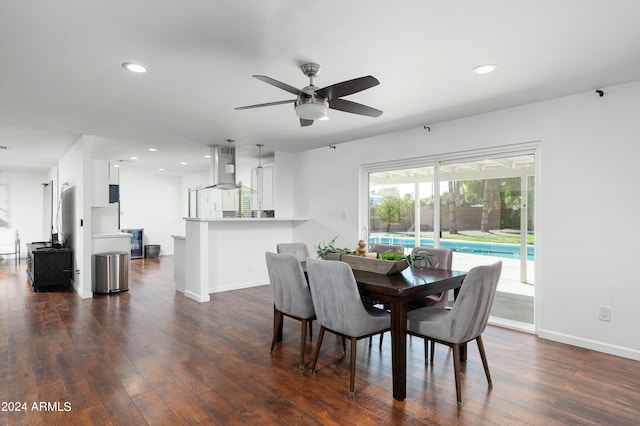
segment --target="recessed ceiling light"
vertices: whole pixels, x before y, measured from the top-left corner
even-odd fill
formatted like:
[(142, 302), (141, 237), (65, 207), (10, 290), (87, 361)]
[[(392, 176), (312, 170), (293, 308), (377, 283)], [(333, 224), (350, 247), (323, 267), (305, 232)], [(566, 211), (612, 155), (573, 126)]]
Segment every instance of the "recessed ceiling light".
[(149, 70), (148, 69), (145, 65), (129, 62), (127, 62), (122, 64), (123, 67), (129, 71), (137, 73), (145, 73)]
[(472, 71), (476, 73), (481, 74), (489, 73), (497, 69), (497, 65), (495, 64), (483, 64), (475, 66), (472, 70)]
[(115, 164), (114, 166), (113, 164), (113, 167), (120, 168), (120, 165), (119, 164)]
[(187, 165), (189, 163), (185, 162), (182, 162), (179, 164), (183, 165)]
[(164, 168), (160, 168), (157, 170), (161, 171), (165, 171), (165, 169)]
[(156, 148), (148, 148), (147, 150), (151, 152), (156, 152), (159, 150)]
[(131, 155), (130, 160), (137, 160), (138, 158), (139, 157), (132, 156)]
[(208, 154), (204, 155), (204, 158), (210, 158), (212, 157)]

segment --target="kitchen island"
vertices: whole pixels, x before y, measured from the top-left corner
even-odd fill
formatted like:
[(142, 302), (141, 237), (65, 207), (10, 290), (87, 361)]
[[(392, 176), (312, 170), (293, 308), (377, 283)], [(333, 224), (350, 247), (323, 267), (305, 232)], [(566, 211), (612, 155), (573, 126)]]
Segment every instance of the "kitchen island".
[[(269, 284), (265, 260), (265, 251), (275, 251), (277, 243), (292, 242), (293, 229), (309, 219), (303, 218), (197, 218), (185, 217), (186, 225), (186, 236), (184, 240), (184, 256), (176, 252), (175, 261), (184, 258), (184, 284), (176, 283), (176, 289), (188, 297), (199, 302), (208, 302), (212, 293)], [(176, 265), (179, 269), (182, 265)]]

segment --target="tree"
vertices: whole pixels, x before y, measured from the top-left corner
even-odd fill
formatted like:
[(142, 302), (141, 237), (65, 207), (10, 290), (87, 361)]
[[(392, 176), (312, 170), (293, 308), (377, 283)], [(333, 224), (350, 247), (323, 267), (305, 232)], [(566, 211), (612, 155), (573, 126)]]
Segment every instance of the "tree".
[(489, 232), (489, 220), (488, 222), (490, 208), (489, 204), (490, 200), (489, 196), (490, 192), (490, 180), (484, 180), (483, 197), (483, 204), (481, 220), (480, 231), (483, 232)]
[(500, 178), (496, 179), (488, 179), (465, 181), (461, 182), (464, 187), (465, 199), (465, 203), (472, 205), (482, 203), (482, 213), (480, 226), (480, 230), (484, 232), (489, 232), (489, 215), (495, 209), (499, 209), (502, 204), (511, 205), (519, 203), (520, 178)]
[(455, 209), (456, 205), (455, 198), (454, 181), (450, 180), (448, 182), (449, 195), (448, 193), (449, 209), (449, 234), (458, 234), (456, 215), (456, 211)]
[(382, 201), (379, 205), (375, 206), (375, 211), (377, 215), (383, 222), (387, 223), (387, 233), (390, 232), (390, 228), (392, 223), (397, 223), (401, 222), (402, 218), (403, 207), (403, 201), (400, 197), (396, 196), (385, 196)]

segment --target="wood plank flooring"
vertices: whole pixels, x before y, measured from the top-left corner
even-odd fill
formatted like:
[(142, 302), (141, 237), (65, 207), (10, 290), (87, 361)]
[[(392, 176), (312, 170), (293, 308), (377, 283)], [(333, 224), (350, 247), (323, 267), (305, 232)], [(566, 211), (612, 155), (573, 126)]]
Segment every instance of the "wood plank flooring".
[[(132, 278), (128, 292), (82, 300), (69, 289), (34, 293), (26, 277), (24, 261), (17, 269), (12, 260), (0, 262), (0, 393), (2, 425), (183, 425), (226, 425), (243, 424), (266, 425), (417, 425), (422, 424), (461, 425), (560, 425), (638, 425), (640, 421), (640, 362), (539, 339), (532, 335), (489, 326), (483, 337), (494, 384), (489, 390), (475, 344), (470, 346), (469, 357), (462, 374), (463, 407), (457, 408), (451, 355), (445, 346), (437, 346), (434, 365), (425, 365), (423, 342), (415, 337), (408, 342), (407, 399), (402, 402), (394, 401), (391, 394), (391, 358), (388, 335), (379, 350), (376, 337), (370, 349), (366, 338), (358, 343), (356, 398), (347, 397), (349, 385), (348, 359), (341, 354), (341, 343), (330, 334), (325, 337), (316, 376), (298, 368), (299, 322), (284, 318), (284, 341), (271, 356), (269, 352), (272, 329), (272, 298), (270, 286), (213, 294), (210, 303), (199, 304), (174, 291), (172, 256), (132, 260)], [(26, 410), (16, 412), (15, 403), (26, 403)], [(308, 341), (309, 361), (313, 343)]]

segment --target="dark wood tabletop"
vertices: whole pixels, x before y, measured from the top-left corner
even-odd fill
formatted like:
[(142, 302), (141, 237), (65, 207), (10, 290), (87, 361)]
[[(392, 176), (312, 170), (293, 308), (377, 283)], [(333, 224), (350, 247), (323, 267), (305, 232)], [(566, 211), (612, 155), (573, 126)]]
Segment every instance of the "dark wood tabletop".
[(421, 269), (408, 267), (400, 273), (388, 275), (384, 275), (371, 272), (355, 270), (353, 271), (360, 290), (366, 290), (374, 292), (378, 295), (385, 295), (393, 297), (400, 297), (412, 299), (416, 299), (431, 294), (436, 294), (451, 289), (459, 288), (467, 272), (442, 269), (429, 268)]

